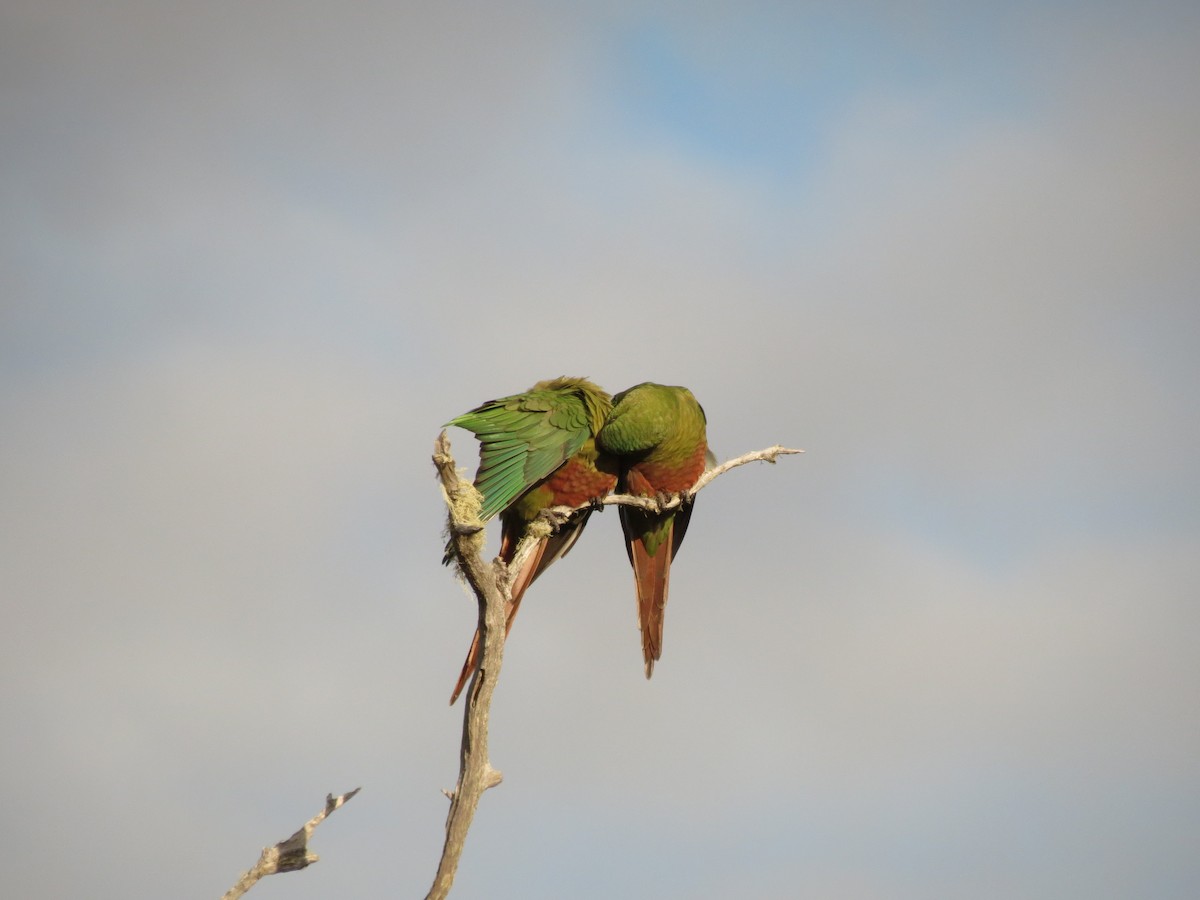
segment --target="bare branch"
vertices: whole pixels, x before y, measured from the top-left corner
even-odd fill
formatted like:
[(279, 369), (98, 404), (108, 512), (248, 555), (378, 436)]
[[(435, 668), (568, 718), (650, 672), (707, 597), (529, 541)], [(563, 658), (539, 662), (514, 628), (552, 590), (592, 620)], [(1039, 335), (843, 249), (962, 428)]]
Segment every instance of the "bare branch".
[(449, 441), (444, 430), (436, 442), (433, 460), (441, 481), (449, 512), (448, 530), (457, 565), (478, 599), (482, 654), (466, 697), (460, 757), (460, 772), (456, 788), (449, 795), (451, 802), (446, 824), (446, 839), (436, 875), (426, 900), (440, 900), (448, 895), (454, 879), (467, 834), (483, 792), (501, 782), (502, 774), (491, 766), (487, 749), (490, 706), (502, 663), (507, 599), (510, 595), (510, 579), (506, 566), (498, 559), (489, 568), (481, 558), (483, 524), (479, 517), (480, 495), (458, 472), (451, 454)]
[(474, 487), (459, 474), (451, 454), (449, 441), (444, 430), (436, 441), (433, 460), (438, 472), (449, 511), (448, 531), (453, 559), (478, 600), (482, 655), (469, 689), (465, 708), (458, 784), (453, 792), (446, 792), (451, 802), (446, 824), (447, 834), (436, 877), (425, 900), (443, 900), (451, 889), (467, 834), (483, 792), (501, 782), (501, 773), (491, 767), (487, 750), (489, 710), (502, 662), (505, 627), (506, 605), (511, 596), (511, 580), (545, 532), (537, 528), (556, 528), (581, 511), (595, 508), (597, 504), (638, 506), (653, 511), (667, 511), (691, 500), (694, 495), (722, 473), (755, 460), (773, 463), (779, 455), (801, 453), (805, 451), (777, 446), (739, 456), (705, 472), (689, 491), (660, 498), (613, 495), (575, 508), (558, 507), (542, 512), (543, 519), (526, 533), (507, 567), (499, 558), (489, 567), (482, 561), (483, 525), (479, 513), (482, 499)]
[[(665, 512), (691, 501), (694, 496), (719, 476), (732, 469), (756, 461), (763, 461), (774, 464), (780, 455), (803, 454), (805, 450), (776, 446), (744, 454), (705, 471), (688, 491), (667, 495), (661, 498), (621, 494), (612, 494), (594, 502), (603, 505), (620, 505), (637, 507), (652, 512)], [(562, 524), (575, 514), (594, 507), (594, 503), (586, 503), (576, 507), (560, 506), (544, 511), (543, 515), (555, 526)]]
[(717, 477), (734, 468), (756, 461), (764, 461), (774, 465), (779, 455), (804, 454), (804, 449), (787, 448), (780, 445), (775, 445), (763, 450), (749, 452), (720, 464), (704, 472), (690, 491), (693, 495), (713, 481)]
[(241, 897), (263, 877), (276, 873), (300, 870), (318, 861), (319, 857), (308, 849), (308, 842), (315, 828), (333, 811), (337, 809), (358, 793), (361, 788), (357, 788), (340, 796), (327, 795), (325, 808), (310, 820), (290, 837), (270, 847), (264, 848), (256, 865), (243, 874), (236, 884), (223, 896), (222, 900), (236, 900)]

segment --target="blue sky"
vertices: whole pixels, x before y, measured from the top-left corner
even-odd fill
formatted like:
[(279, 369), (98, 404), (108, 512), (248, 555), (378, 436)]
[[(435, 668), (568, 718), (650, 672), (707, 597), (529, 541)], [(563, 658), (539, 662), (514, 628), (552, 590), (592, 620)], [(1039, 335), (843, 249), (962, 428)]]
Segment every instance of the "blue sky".
[(1012, 75), (1028, 57), (1028, 49), (992, 35), (993, 54), (964, 71), (961, 55), (979, 40), (987, 16), (952, 14), (912, 34), (895, 28), (889, 17), (828, 9), (806, 17), (801, 29), (792, 13), (780, 12), (745, 16), (733, 12), (689, 21), (655, 16), (631, 26), (616, 37), (616, 97), (632, 128), (668, 141), (720, 166), (801, 188), (827, 164), (828, 140), (860, 96), (884, 88), (899, 95), (921, 98), (926, 125), (946, 132), (1000, 113), (1009, 105), (1035, 106), (1036, 99), (1023, 93)]
[[(0, 663), (0, 784), (17, 814), (0, 827), (10, 857), (0, 883), (13, 896), (218, 897), (266, 844), (290, 834), (331, 791), (364, 790), (317, 833), (318, 866), (256, 887), (262, 898), (423, 896), (433, 875), (457, 758), (459, 711), (444, 705), (472, 631), (474, 605), (440, 563), (442, 510), (428, 457), (440, 423), (484, 400), (559, 374), (588, 375), (614, 392), (645, 379), (689, 385), (707, 409), (712, 447), (723, 458), (779, 442), (806, 448), (805, 456), (729, 473), (702, 494), (673, 577), (663, 656), (650, 683), (642, 677), (632, 586), (615, 516), (597, 516), (577, 549), (533, 588), (511, 640), (493, 716), (492, 754), (506, 781), (485, 796), (464, 857), (455, 897), (1191, 898), (1200, 879), (1200, 654), (1197, 649), (1200, 247), (1200, 17), (1189, 4), (703, 4), (205, 4), (183, 9), (132, 0), (96, 4), (10, 2), (0, 14), (0, 585), (9, 649)], [(475, 459), (468, 435), (452, 434), (461, 464)]]

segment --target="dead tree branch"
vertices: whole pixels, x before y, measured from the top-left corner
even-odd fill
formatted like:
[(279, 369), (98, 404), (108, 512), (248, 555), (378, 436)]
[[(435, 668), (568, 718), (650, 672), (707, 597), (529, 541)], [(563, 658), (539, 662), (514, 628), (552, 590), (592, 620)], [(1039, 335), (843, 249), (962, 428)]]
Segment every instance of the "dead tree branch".
[[(776, 445), (762, 450), (749, 452), (706, 470), (688, 491), (654, 497), (647, 497), (625, 494), (612, 494), (598, 500), (575, 507), (560, 506), (545, 510), (542, 514), (552, 526), (557, 527), (578, 513), (588, 509), (594, 509), (596, 505), (618, 505), (631, 506), (657, 513), (671, 510), (691, 501), (697, 493), (721, 475), (734, 468), (756, 461), (764, 461), (774, 465), (779, 455), (802, 454), (804, 450)], [(522, 559), (519, 552), (512, 563), (513, 568), (519, 568)]]
[(325, 808), (310, 820), (290, 837), (270, 847), (264, 848), (257, 863), (242, 875), (236, 884), (223, 896), (222, 900), (236, 900), (241, 897), (263, 877), (278, 873), (300, 870), (319, 860), (319, 856), (308, 849), (308, 842), (315, 828), (333, 811), (337, 809), (358, 793), (361, 788), (357, 788), (340, 796), (327, 795)]
[(449, 511), (449, 533), (458, 567), (477, 598), (482, 651), (479, 664), (466, 695), (458, 782), (453, 792), (448, 792), (451, 802), (446, 824), (446, 839), (436, 875), (426, 900), (440, 900), (449, 894), (468, 831), (483, 792), (501, 782), (502, 773), (492, 768), (488, 755), (488, 723), (491, 702), (502, 662), (507, 599), (510, 589), (508, 571), (499, 559), (488, 567), (482, 560), (483, 524), (480, 518), (480, 494), (457, 471), (444, 430), (436, 442), (433, 460), (439, 475)]
[[(522, 563), (537, 544), (540, 534), (527, 534), (518, 547), (509, 566), (497, 559), (488, 567), (481, 558), (484, 525), (480, 518), (481, 496), (457, 470), (445, 431), (436, 440), (433, 460), (439, 476), (449, 511), (448, 533), (458, 567), (477, 599), (482, 650), (480, 662), (467, 692), (460, 756), (460, 774), (455, 790), (447, 793), (451, 802), (446, 824), (446, 838), (436, 877), (425, 900), (442, 900), (450, 891), (468, 831), (483, 792), (501, 782), (502, 775), (490, 765), (487, 747), (490, 706), (502, 663), (506, 609), (511, 589), (511, 574), (520, 571)], [(730, 469), (755, 461), (775, 462), (779, 455), (801, 453), (805, 451), (776, 446), (734, 458), (705, 472), (688, 492), (651, 498), (615, 494), (577, 508), (559, 507), (543, 512), (548, 527), (557, 527), (576, 513), (602, 505), (631, 505), (654, 511), (666, 511), (691, 501), (695, 494)]]

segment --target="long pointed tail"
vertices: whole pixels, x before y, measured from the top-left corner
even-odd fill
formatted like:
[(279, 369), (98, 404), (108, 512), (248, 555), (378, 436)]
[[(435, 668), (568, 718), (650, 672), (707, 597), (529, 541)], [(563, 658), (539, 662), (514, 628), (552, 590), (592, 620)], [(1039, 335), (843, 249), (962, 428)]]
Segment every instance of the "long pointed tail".
[[(658, 542), (654, 554), (648, 552), (644, 537), (628, 536), (628, 549), (634, 573), (646, 677), (652, 677), (655, 662), (661, 657), (666, 606), (668, 597), (670, 568), (674, 549), (674, 544), (669, 529), (664, 538)], [(673, 528), (673, 522), (666, 527)]]
[[(511, 591), (511, 601), (506, 604), (506, 617), (505, 640), (510, 632), (525, 591), (541, 571), (539, 566), (547, 547), (547, 540), (542, 540), (537, 547), (529, 556), (513, 583)], [(450, 705), (454, 704), (479, 664), (482, 651), (480, 633), (477, 627), (464, 664), (449, 701)]]

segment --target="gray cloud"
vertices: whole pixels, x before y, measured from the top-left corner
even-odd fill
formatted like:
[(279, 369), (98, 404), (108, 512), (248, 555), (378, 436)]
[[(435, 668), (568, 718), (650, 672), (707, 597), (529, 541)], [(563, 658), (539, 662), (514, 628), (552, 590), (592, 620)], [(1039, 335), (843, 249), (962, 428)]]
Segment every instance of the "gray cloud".
[[(216, 895), (265, 843), (291, 833), (329, 790), (367, 789), (318, 835), (323, 864), (276, 886), (290, 897), (417, 894), (427, 888), (454, 769), (459, 715), (444, 705), (472, 627), (472, 603), (438, 564), (440, 507), (427, 456), (439, 423), (482, 400), (561, 372), (588, 374), (615, 390), (646, 378), (691, 385), (710, 413), (710, 440), (723, 457), (778, 441), (808, 447), (807, 456), (729, 474), (702, 495), (673, 582), (663, 662), (649, 685), (641, 676), (631, 582), (614, 517), (599, 516), (572, 557), (541, 580), (513, 637), (493, 721), (493, 754), (507, 781), (485, 799), (460, 878), (462, 895), (725, 896), (1186, 896), (1197, 866), (1179, 836), (1194, 829), (1197, 745), (1194, 586), (1197, 201), (1194, 16), (1188, 13), (1004, 16), (956, 21), (978, 48), (933, 39), (923, 19), (892, 23), (895, 45), (820, 121), (821, 154), (792, 169), (742, 165), (628, 114), (614, 49), (640, 12), (362, 4), (334, 16), (317, 4), (164, 12), (154, 4), (9, 4), (1, 30), (3, 301), (0, 478), (7, 652), (0, 697), (16, 725), (0, 744), (5, 793), (24, 813), (4, 827), (12, 891), (24, 896), (129, 893), (130, 870), (146, 873), (135, 896)], [(766, 20), (750, 15), (726, 44), (721, 21), (659, 19), (701, 72), (732, 70)], [(801, 81), (777, 37), (815, 20), (783, 20), (744, 86)], [(884, 40), (856, 13), (841, 38)], [(918, 79), (898, 64), (923, 48), (934, 56)], [(475, 450), (460, 432), (454, 444), (464, 466)]]

